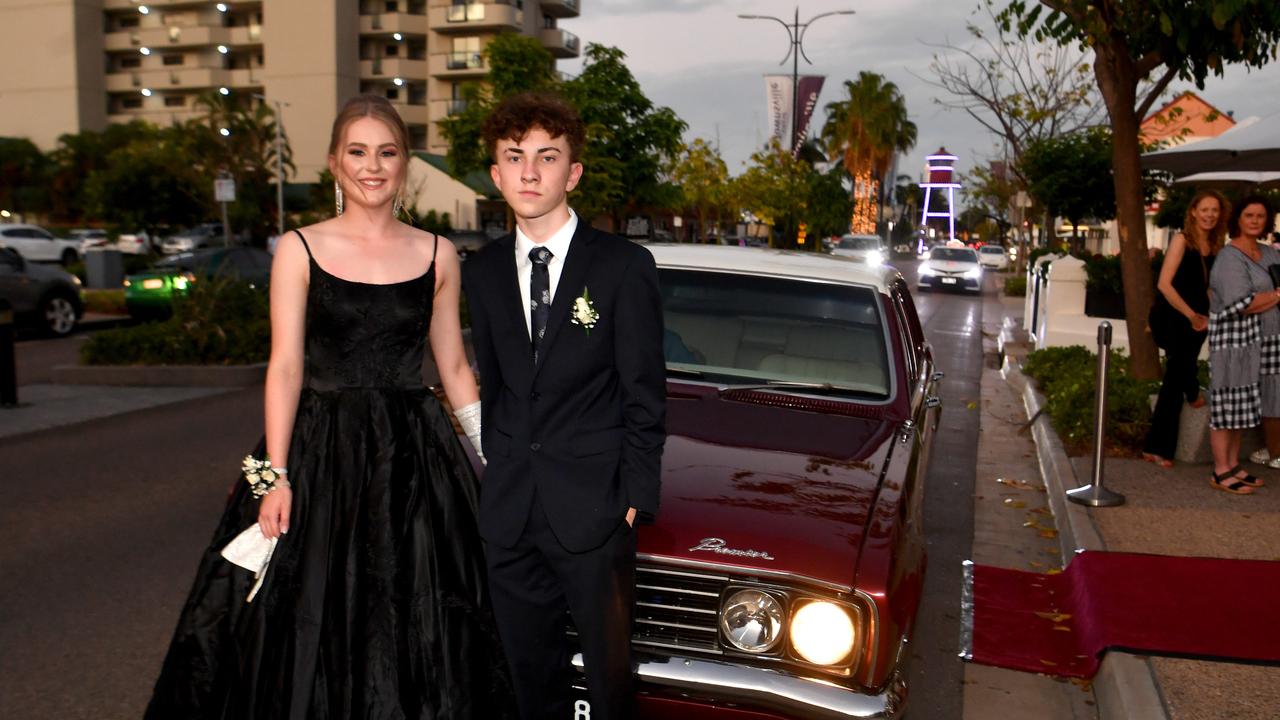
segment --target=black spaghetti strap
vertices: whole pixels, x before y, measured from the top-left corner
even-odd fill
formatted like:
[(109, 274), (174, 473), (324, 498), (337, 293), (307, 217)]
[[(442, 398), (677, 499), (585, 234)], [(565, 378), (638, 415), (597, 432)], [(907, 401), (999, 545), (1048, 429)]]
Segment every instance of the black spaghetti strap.
[(300, 239), (308, 255), (309, 259), (315, 260), (309, 247), (309, 245), (300, 230), (295, 229), (294, 231)]
[(438, 247), (439, 235), (434, 233), (433, 234), (433, 258), (431, 263), (431, 267), (433, 267), (438, 253)]

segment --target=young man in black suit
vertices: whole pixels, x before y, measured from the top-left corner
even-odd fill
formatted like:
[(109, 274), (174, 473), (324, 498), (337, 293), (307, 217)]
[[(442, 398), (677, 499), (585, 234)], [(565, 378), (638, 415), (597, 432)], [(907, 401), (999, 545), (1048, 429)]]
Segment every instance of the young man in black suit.
[(665, 436), (665, 375), (662, 310), (654, 259), (645, 248), (594, 228), (568, 208), (567, 195), (582, 177), (583, 124), (573, 109), (557, 96), (530, 92), (504, 100), (484, 123), (484, 137), (493, 160), (491, 176), (515, 214), (517, 229), (467, 259), (463, 271), (481, 388), (483, 449), (487, 460), (480, 501), (480, 529), (485, 542), (493, 604), (523, 718), (570, 720), (570, 645), (566, 633), (566, 612), (573, 618), (584, 660), (593, 720), (629, 718), (634, 703), (630, 643), (633, 608), (636, 518), (651, 519), (658, 509), (661, 458)]

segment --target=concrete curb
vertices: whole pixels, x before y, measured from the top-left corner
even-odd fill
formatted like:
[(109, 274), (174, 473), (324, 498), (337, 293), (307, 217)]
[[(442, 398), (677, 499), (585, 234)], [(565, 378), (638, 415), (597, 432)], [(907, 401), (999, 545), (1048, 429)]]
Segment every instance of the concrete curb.
[[(1052, 427), (1050, 418), (1043, 410), (1046, 401), (1021, 372), (1019, 362), (1007, 357), (1000, 372), (1013, 388), (1021, 391), (1028, 418), (1032, 419), (1031, 430), (1050, 508), (1056, 521), (1063, 566), (1078, 552), (1089, 550), (1105, 550), (1105, 544), (1086, 507), (1067, 500), (1065, 492), (1080, 485), (1060, 439)], [(1093, 685), (1099, 716), (1103, 720), (1170, 720), (1149, 661), (1145, 657), (1110, 651), (1104, 657)]]
[(54, 367), (51, 380), (56, 384), (79, 385), (161, 387), (242, 387), (260, 384), (265, 380), (266, 362), (248, 365), (210, 366), (186, 365), (158, 366), (102, 366), (66, 365)]

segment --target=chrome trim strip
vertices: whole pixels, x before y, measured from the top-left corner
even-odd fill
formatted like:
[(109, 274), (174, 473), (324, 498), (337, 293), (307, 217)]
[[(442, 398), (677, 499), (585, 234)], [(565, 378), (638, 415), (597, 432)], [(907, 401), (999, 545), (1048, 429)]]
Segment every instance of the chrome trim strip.
[(650, 625), (662, 627), (669, 627), (707, 633), (718, 633), (718, 628), (714, 626), (699, 626), (680, 623), (646, 619), (647, 618), (636, 618), (634, 622), (638, 624)]
[(712, 655), (724, 655), (723, 651), (718, 646), (715, 648), (696, 648), (685, 645), (678, 645), (651, 640), (637, 640), (633, 639), (633, 645), (658, 648), (680, 652), (695, 652)]
[[(637, 563), (651, 562), (662, 563), (725, 573), (739, 576), (747, 574), (788, 582), (793, 582), (815, 586), (839, 593), (851, 593), (856, 591), (852, 587), (790, 572), (743, 566), (699, 560), (642, 553), (637, 553)], [(733, 580), (731, 576), (724, 580)], [(643, 571), (638, 566), (637, 571)]]
[[(859, 718), (888, 720), (897, 717), (905, 696), (905, 686), (897, 679), (887, 685), (885, 691), (877, 695), (866, 695), (833, 683), (790, 675), (769, 669), (744, 666), (721, 661), (674, 657), (643, 656), (635, 658), (636, 674), (641, 682), (678, 690), (696, 700), (699, 695), (716, 700), (748, 703), (782, 714), (814, 720), (844, 720)], [(584, 667), (581, 653), (576, 653), (571, 661), (575, 669), (582, 673)]]
[(961, 615), (960, 620), (959, 657), (966, 661), (973, 661), (972, 643), (973, 639), (973, 573), (974, 563), (970, 560), (962, 561), (963, 577), (961, 589), (960, 609)]
[(638, 567), (636, 572), (647, 572), (679, 577), (684, 577), (715, 581), (721, 582), (729, 580), (729, 577), (725, 575), (710, 575), (699, 573), (682, 572), (658, 567)]
[(718, 615), (719, 609), (712, 610), (697, 608), (692, 608), (675, 605), (637, 601), (635, 605), (642, 607), (699, 614), (714, 615)]
[(645, 584), (637, 584), (636, 589), (661, 591), (712, 598), (719, 598), (719, 593), (688, 589)]

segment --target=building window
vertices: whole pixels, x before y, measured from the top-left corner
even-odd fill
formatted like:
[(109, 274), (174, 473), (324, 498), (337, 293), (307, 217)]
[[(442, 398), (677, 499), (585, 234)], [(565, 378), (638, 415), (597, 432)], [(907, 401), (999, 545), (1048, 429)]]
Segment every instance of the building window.
[(385, 92), (385, 96), (387, 100), (394, 101), (399, 100), (399, 88), (393, 86), (387, 88)]
[(410, 150), (424, 150), (427, 146), (427, 126), (419, 125), (414, 124), (408, 126), (410, 136), (409, 140)]
[(387, 0), (385, 4), (385, 13), (395, 13), (399, 11), (399, 3), (395, 0)]
[(543, 27), (548, 29), (552, 29), (556, 27), (556, 20), (554, 17), (543, 14)]
[(480, 37), (466, 37), (454, 38), (452, 42), (452, 51), (448, 57), (447, 65), (448, 69), (477, 69), (483, 67), (483, 57), (480, 50)]
[(140, 20), (137, 14), (131, 14), (117, 18), (117, 27), (121, 29), (134, 28), (138, 27), (140, 23)]
[(398, 56), (399, 48), (399, 43), (393, 43), (385, 46), (385, 57), (394, 57)]
[(126, 97), (120, 102), (123, 109), (138, 109), (142, 107), (142, 98)]
[(164, 66), (175, 66), (184, 64), (184, 55), (166, 55), (162, 57)]
[(135, 55), (130, 55), (128, 56), (120, 57), (118, 60), (118, 67), (122, 69), (137, 68), (141, 67), (141, 58)]
[(185, 97), (178, 95), (169, 95), (164, 98), (164, 105), (167, 107), (185, 107)]

